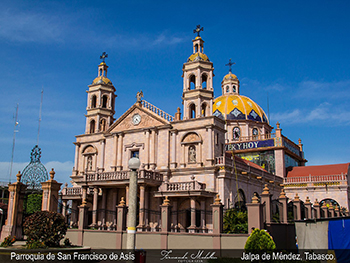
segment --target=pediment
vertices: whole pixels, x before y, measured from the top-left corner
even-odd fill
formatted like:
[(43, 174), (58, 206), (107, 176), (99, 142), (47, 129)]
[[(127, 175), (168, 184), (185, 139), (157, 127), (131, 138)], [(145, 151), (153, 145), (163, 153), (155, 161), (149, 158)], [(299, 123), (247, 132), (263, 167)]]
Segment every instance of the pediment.
[[(170, 123), (153, 112), (136, 104), (135, 104), (118, 119), (115, 122), (108, 130), (107, 133), (114, 133), (129, 130), (142, 129), (165, 125)], [(134, 115), (139, 115), (141, 119), (139, 123), (135, 124), (133, 121)]]

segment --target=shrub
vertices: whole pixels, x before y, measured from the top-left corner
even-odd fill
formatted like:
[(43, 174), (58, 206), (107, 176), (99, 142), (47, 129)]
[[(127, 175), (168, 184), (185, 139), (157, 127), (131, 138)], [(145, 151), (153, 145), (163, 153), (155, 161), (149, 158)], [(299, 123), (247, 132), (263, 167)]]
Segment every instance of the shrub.
[(223, 219), (223, 227), (224, 233), (248, 233), (248, 223), (247, 212), (238, 211), (235, 209), (230, 209), (226, 211), (226, 212)]
[(63, 238), (67, 230), (67, 226), (65, 222), (64, 217), (60, 214), (56, 212), (43, 211), (39, 211), (26, 218), (25, 222), (23, 226), (25, 235), (27, 235), (27, 247), (32, 246), (39, 246), (39, 243), (42, 243), (44, 247), (58, 247), (61, 239)]
[(262, 251), (267, 252), (272, 252), (276, 247), (276, 246), (271, 236), (264, 230), (254, 229), (254, 230), (247, 240), (244, 249), (248, 252), (258, 252)]
[(15, 243), (16, 239), (15, 235), (13, 238), (10, 234), (9, 237), (8, 235), (0, 245), (0, 247), (6, 247), (11, 246)]

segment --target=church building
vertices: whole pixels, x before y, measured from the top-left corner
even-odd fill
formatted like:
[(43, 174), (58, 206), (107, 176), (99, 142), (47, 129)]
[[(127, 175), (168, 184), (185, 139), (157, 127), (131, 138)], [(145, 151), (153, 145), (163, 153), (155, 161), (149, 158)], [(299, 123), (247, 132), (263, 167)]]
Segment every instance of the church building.
[[(279, 122), (275, 130), (271, 125), (264, 111), (256, 102), (241, 94), (240, 80), (232, 72), (230, 59), (229, 66), (229, 73), (224, 76), (221, 85), (222, 96), (215, 98), (213, 85), (214, 69), (213, 64), (204, 52), (204, 43), (198, 26), (194, 32), (198, 34), (192, 42), (193, 51), (183, 66), (183, 80), (182, 95), (179, 88), (179, 94), (183, 100), (183, 106), (178, 108), (174, 115), (165, 112), (149, 102), (143, 99), (143, 91), (147, 96), (147, 90), (137, 92), (136, 102), (124, 113), (117, 117), (115, 113), (116, 90), (111, 80), (107, 77), (108, 67), (105, 61), (105, 53), (100, 57), (104, 60), (98, 65), (97, 76), (88, 87), (87, 96), (87, 107), (85, 133), (76, 137), (75, 148), (75, 161), (71, 180), (73, 187), (65, 186), (62, 191), (62, 198), (64, 206), (71, 200), (71, 225), (77, 224), (78, 207), (84, 200), (89, 207), (88, 223), (91, 227), (112, 228), (116, 223), (116, 205), (124, 202), (128, 206), (129, 175), (128, 160), (133, 157), (139, 157), (141, 164), (138, 174), (138, 231), (148, 231), (160, 227), (160, 206), (166, 197), (171, 205), (171, 224), (174, 231), (203, 232), (210, 232), (212, 228), (211, 205), (218, 194), (225, 208), (245, 209), (245, 204), (250, 202), (253, 195), (261, 193), (266, 184), (269, 188), (273, 199), (277, 199), (292, 167), (302, 168), (306, 162), (301, 141), (294, 143), (283, 135)], [(157, 98), (148, 98), (152, 103), (156, 104)], [(348, 201), (342, 205), (348, 207)], [(288, 197), (293, 200), (294, 195)]]

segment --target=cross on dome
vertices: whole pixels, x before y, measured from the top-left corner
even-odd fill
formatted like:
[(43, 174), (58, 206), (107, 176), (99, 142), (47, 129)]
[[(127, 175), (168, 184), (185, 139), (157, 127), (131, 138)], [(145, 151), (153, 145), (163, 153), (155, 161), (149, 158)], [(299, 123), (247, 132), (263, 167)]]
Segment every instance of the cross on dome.
[(101, 60), (102, 58), (102, 62), (105, 63), (105, 60), (108, 56), (109, 55), (105, 52), (104, 51), (100, 57)]
[(225, 66), (229, 66), (229, 72), (232, 73), (232, 65), (236, 64), (234, 63), (236, 62), (232, 62), (230, 57), (229, 62), (228, 64), (225, 64)]
[(200, 25), (197, 25), (195, 29), (194, 28), (193, 33), (197, 33), (197, 36), (200, 37), (200, 32), (205, 30), (204, 29), (203, 27), (200, 27)]

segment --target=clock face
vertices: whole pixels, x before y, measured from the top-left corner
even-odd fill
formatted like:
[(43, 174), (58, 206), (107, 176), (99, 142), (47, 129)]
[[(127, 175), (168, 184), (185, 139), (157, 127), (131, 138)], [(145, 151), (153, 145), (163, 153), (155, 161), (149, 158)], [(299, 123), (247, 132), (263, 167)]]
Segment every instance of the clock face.
[(138, 125), (141, 121), (141, 116), (139, 114), (135, 114), (132, 118), (132, 122), (134, 125)]

